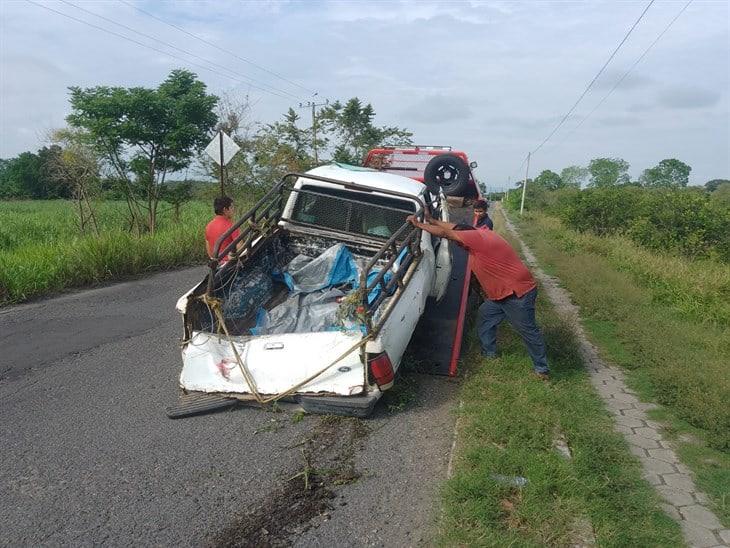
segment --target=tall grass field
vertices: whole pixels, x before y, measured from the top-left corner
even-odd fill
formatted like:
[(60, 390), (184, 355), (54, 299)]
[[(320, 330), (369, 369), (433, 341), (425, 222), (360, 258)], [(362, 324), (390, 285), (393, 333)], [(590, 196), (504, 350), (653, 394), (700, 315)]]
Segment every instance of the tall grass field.
[(96, 210), (101, 236), (81, 233), (77, 225), (74, 202), (60, 200), (0, 201), (0, 306), (20, 302), (49, 293), (73, 287), (80, 287), (140, 273), (191, 264), (201, 264), (205, 261), (204, 226), (212, 216), (211, 205), (199, 201), (187, 203), (182, 207), (179, 221), (174, 221), (171, 212), (166, 205), (161, 207), (161, 216), (157, 233), (137, 237), (128, 230), (125, 201), (107, 201), (99, 203)]

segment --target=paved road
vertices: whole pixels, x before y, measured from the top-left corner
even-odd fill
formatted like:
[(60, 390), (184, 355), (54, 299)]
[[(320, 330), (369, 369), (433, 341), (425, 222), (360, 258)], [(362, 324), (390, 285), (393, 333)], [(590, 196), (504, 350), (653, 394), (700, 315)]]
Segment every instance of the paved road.
[[(415, 399), (401, 412), (391, 412), (383, 404), (369, 421), (330, 421), (311, 415), (298, 422), (291, 414), (244, 408), (222, 413), (173, 421), (166, 419), (163, 409), (177, 399), (180, 323), (173, 306), (179, 294), (201, 278), (201, 268), (166, 273), (0, 311), (0, 545), (199, 545), (403, 546), (427, 543), (435, 516), (438, 485), (444, 478), (453, 427), (457, 384), (445, 378), (411, 375)], [(302, 469), (324, 470), (326, 462), (343, 474), (312, 473), (306, 497), (299, 483)]]

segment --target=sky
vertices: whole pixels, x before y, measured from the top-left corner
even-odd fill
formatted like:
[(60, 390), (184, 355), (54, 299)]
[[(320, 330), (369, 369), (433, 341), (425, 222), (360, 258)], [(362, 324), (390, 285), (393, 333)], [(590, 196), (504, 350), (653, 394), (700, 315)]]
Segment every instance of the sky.
[[(647, 6), (648, 1), (529, 2), (411, 1), (370, 2), (266, 1), (32, 0), (52, 9), (118, 34), (114, 35), (23, 0), (0, 0), (0, 158), (41, 147), (49, 130), (63, 126), (69, 110), (68, 86), (157, 86), (173, 68), (194, 70), (212, 93), (250, 98), (252, 121), (271, 122), (302, 101), (344, 100), (356, 96), (374, 105), (377, 125), (402, 126), (413, 132), (416, 143), (454, 146), (478, 162), (477, 175), (490, 188), (501, 188), (525, 175), (524, 158), (537, 148), (569, 110)], [(690, 185), (730, 176), (730, 2), (694, 0), (630, 74), (589, 117), (584, 120), (687, 3), (656, 0), (601, 75), (558, 131), (531, 157), (530, 176), (572, 165), (586, 165), (594, 157), (620, 157), (629, 162), (632, 179), (665, 158), (678, 158), (691, 166)], [(309, 123), (309, 112), (302, 109), (302, 125)]]

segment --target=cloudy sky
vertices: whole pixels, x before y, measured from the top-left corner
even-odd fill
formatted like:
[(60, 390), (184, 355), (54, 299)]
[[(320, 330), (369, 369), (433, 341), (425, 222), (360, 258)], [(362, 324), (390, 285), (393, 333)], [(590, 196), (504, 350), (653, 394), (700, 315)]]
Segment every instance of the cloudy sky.
[[(49, 8), (148, 45), (158, 52), (23, 0), (0, 0), (0, 158), (39, 148), (48, 129), (61, 126), (68, 111), (68, 85), (156, 86), (172, 68), (186, 67), (196, 72), (212, 92), (249, 96), (254, 102), (253, 119), (269, 122), (318, 91), (317, 98), (342, 99), (357, 96), (374, 104), (378, 123), (407, 127), (418, 143), (449, 144), (467, 151), (479, 163), (478, 176), (493, 188), (524, 174), (523, 158), (548, 135), (587, 86), (649, 2), (497, 2), (455, 1), (349, 2), (245, 1), (33, 0)], [(609, 156), (627, 159), (632, 177), (663, 159), (675, 157), (692, 165), (691, 184), (702, 184), (712, 178), (730, 178), (730, 13), (728, 1), (694, 1), (606, 101), (581, 123), (687, 2), (656, 1), (566, 123), (532, 158), (531, 173), (577, 164), (586, 165), (591, 158)], [(227, 54), (164, 23), (170, 23), (236, 54)], [(157, 38), (158, 43), (129, 29)], [(279, 96), (257, 88), (275, 89)]]

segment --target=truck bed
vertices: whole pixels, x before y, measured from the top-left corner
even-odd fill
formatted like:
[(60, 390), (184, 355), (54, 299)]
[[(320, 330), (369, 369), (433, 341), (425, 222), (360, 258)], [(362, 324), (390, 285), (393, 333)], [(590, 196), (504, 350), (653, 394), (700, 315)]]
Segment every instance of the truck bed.
[[(214, 296), (221, 301), (227, 328), (230, 334), (238, 336), (252, 335), (262, 309), (268, 312), (285, 302), (291, 293), (289, 287), (282, 281), (278, 280), (271, 274), (277, 270), (285, 270), (288, 264), (299, 255), (317, 258), (326, 250), (339, 243), (344, 243), (361, 269), (373, 255), (374, 248), (330, 238), (282, 230), (274, 237), (250, 259), (237, 264), (229, 263), (220, 268), (216, 274), (214, 282)], [(216, 332), (217, 328), (214, 315), (200, 299), (190, 299), (187, 310), (189, 331)], [(345, 284), (341, 289), (346, 295), (353, 288)], [(194, 293), (202, 294), (206, 281)]]

